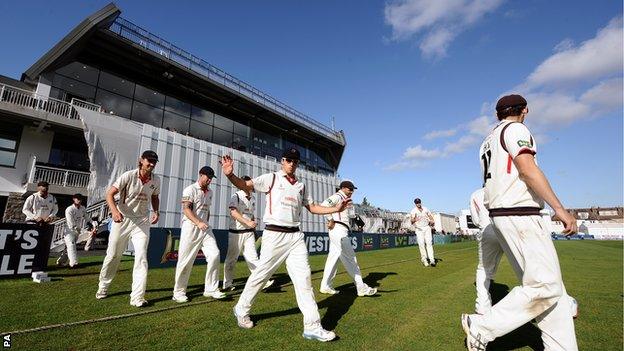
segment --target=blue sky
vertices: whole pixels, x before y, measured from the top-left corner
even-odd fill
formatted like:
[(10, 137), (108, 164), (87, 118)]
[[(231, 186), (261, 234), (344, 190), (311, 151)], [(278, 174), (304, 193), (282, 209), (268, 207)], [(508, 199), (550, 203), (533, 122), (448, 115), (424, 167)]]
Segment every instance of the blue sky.
[[(518, 92), (528, 97), (530, 113), (526, 119), (538, 142), (538, 161), (566, 207), (623, 205), (622, 28), (622, 3), (618, 1), (558, 1), (530, 0), (519, 2), (499, 0), (413, 0), (409, 1), (384, 1), (298, 2), (282, 1), (172, 2), (118, 1), (122, 16), (248, 82), (327, 125), (333, 115), (337, 128), (345, 130), (348, 144), (338, 173), (343, 177), (353, 179), (359, 189), (354, 199), (359, 202), (364, 195), (375, 205), (394, 210), (410, 210), (413, 198), (419, 196), (430, 209), (453, 213), (467, 206), (469, 194), (480, 185), (478, 146), (494, 121), (493, 105), (503, 93)], [(104, 6), (107, 1), (27, 1), (1, 1), (0, 20), (4, 29), (14, 28), (0, 38), (4, 54), (0, 66), (0, 74), (18, 78), (25, 69), (89, 14)]]

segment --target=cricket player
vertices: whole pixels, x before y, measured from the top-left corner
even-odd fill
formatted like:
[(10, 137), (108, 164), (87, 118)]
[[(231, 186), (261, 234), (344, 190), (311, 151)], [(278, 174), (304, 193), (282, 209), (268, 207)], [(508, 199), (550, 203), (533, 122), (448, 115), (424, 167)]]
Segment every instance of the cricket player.
[[(332, 287), (334, 278), (336, 274), (338, 260), (340, 260), (348, 273), (354, 281), (356, 286), (358, 296), (371, 296), (377, 294), (377, 289), (370, 287), (363, 282), (359, 266), (356, 258), (355, 253), (348, 236), (350, 230), (349, 221), (356, 216), (352, 205), (349, 205), (344, 211), (326, 215), (328, 222), (330, 245), (328, 254), (320, 287), (320, 293), (333, 295), (339, 292)], [(323, 202), (320, 206), (332, 207), (349, 199), (357, 188), (351, 181), (345, 180), (340, 183), (338, 192), (332, 195)]]
[(481, 163), (485, 188), (484, 202), (492, 221), (492, 226), (503, 247), (507, 248), (522, 271), (522, 285), (513, 288), (510, 293), (483, 315), (473, 314), (462, 314), (461, 323), (466, 335), (466, 346), (471, 351), (486, 349), (487, 343), (516, 329), (535, 318), (541, 332), (545, 350), (578, 350), (574, 328), (572, 306), (567, 298), (556, 251), (540, 211), (546, 201), (565, 225), (564, 233), (570, 235), (577, 232), (576, 220), (567, 212), (555, 194), (545, 176), (536, 164), (535, 157), (537, 150), (535, 141), (527, 127), (523, 123), (528, 112), (527, 102), (521, 95), (507, 95), (499, 99), (496, 106), (497, 116), (500, 122), (485, 139), (480, 148)]
[(429, 266), (436, 267), (436, 261), (434, 257), (432, 232), (431, 230), (431, 226), (434, 222), (434, 218), (428, 208), (422, 206), (420, 197), (414, 200), (415, 207), (410, 211), (411, 221), (417, 235), (417, 241), (421, 257), (421, 261), (424, 266)]
[(213, 233), (208, 223), (210, 216), (210, 210), (212, 195), (209, 185), (215, 176), (214, 170), (208, 166), (204, 166), (199, 171), (199, 177), (197, 181), (183, 190), (182, 200), (183, 214), (177, 264), (175, 274), (175, 283), (173, 291), (173, 300), (179, 303), (187, 302), (186, 290), (192, 267), (200, 248), (204, 254), (207, 266), (203, 296), (221, 300), (227, 296), (218, 289), (219, 250)]
[(34, 224), (47, 224), (51, 222), (58, 212), (58, 206), (55, 197), (48, 192), (49, 184), (43, 180), (37, 183), (38, 191), (29, 196), (24, 203), (22, 211), (26, 216), (26, 222)]
[[(246, 262), (251, 273), (256, 268), (258, 263), (258, 257), (255, 245), (255, 230), (257, 226), (254, 215), (255, 211), (255, 199), (252, 193), (248, 190), (238, 190), (231, 198), (228, 205), (230, 212), (230, 218), (228, 240), (228, 248), (224, 264), (224, 271), (223, 290), (234, 290), (233, 281), (235, 264), (242, 250)], [(270, 287), (275, 282), (272, 280), (268, 280), (263, 289)], [(241, 179), (248, 182), (252, 179), (248, 176), (243, 176)]]
[[(503, 253), (508, 252), (508, 260), (520, 282), (522, 280), (523, 270), (514, 259), (509, 248), (502, 245), (506, 243), (503, 238), (497, 238), (489, 217), (489, 213), (484, 204), (484, 189), (480, 188), (471, 195), (470, 204), (470, 209), (472, 222), (482, 230), (476, 236), (478, 244), (478, 263), (475, 282), (477, 294), (475, 306), (475, 313), (483, 315), (491, 308), (491, 297), (489, 293), (490, 284), (496, 274), (497, 268)], [(578, 305), (576, 300), (566, 294), (572, 307), (572, 313), (574, 319), (578, 314)]]
[(308, 261), (308, 252), (304, 239), (304, 234), (299, 227), (301, 223), (302, 207), (308, 209), (311, 213), (323, 215), (343, 211), (350, 202), (350, 198), (333, 207), (324, 207), (314, 203), (305, 185), (294, 176), (301, 156), (297, 149), (292, 148), (284, 152), (281, 159), (281, 171), (261, 175), (246, 182), (233, 174), (233, 161), (230, 156), (223, 156), (221, 162), (223, 173), (233, 185), (242, 190), (250, 191), (254, 190), (266, 193), (266, 206), (263, 218), (265, 225), (258, 265), (247, 280), (245, 287), (233, 311), (239, 327), (248, 329), (254, 327), (249, 314), (253, 302), (263, 286), (282, 263), (286, 262), (287, 270), (294, 286), (297, 303), (303, 315), (303, 338), (329, 342), (337, 337), (333, 331), (327, 331), (321, 326), (320, 318), (311, 283), (311, 273)]
[[(107, 298), (108, 289), (118, 269), (122, 254), (131, 239), (134, 249), (134, 261), (132, 285), (132, 291), (130, 297), (130, 305), (137, 307), (145, 307), (148, 303), (144, 297), (146, 288), (148, 265), (147, 258), (150, 224), (156, 224), (159, 218), (159, 205), (160, 179), (152, 173), (159, 159), (155, 151), (145, 150), (139, 159), (139, 167), (122, 174), (107, 191), (106, 200), (111, 212), (113, 221), (109, 237), (108, 247), (99, 278), (99, 287), (96, 295), (97, 299)], [(119, 203), (116, 205), (114, 197), (119, 194)], [(151, 203), (153, 213), (150, 215), (148, 203)]]
[(66, 265), (69, 260), (69, 268), (75, 268), (78, 264), (76, 245), (77, 240), (85, 226), (86, 209), (82, 204), (82, 194), (74, 194), (72, 197), (72, 205), (68, 206), (65, 212), (66, 226), (64, 240), (66, 248), (58, 259), (57, 261), (57, 265), (62, 266)]

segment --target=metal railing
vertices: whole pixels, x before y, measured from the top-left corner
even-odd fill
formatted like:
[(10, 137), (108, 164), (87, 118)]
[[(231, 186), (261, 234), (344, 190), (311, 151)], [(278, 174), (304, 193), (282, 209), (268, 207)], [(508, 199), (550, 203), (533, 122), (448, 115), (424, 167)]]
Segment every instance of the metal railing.
[[(66, 220), (67, 219), (63, 218), (58, 220), (51, 223), (53, 227), (53, 234), (51, 244), (51, 249), (60, 250), (63, 245), (65, 244), (63, 239), (65, 234), (66, 224)], [(94, 217), (98, 217), (99, 221), (101, 222), (108, 217), (109, 211), (106, 201), (103, 200), (86, 208), (85, 220), (90, 221)]]
[(89, 109), (95, 111), (101, 112), (101, 106), (84, 101), (73, 99), (69, 102), (56, 99), (33, 92), (8, 85), (0, 84), (0, 103), (6, 103), (34, 110), (45, 112), (70, 119), (76, 120), (80, 119), (77, 112), (73, 107), (77, 106)]
[(77, 171), (39, 165), (36, 164), (36, 156), (32, 155), (29, 164), (29, 172), (27, 180), (28, 183), (36, 183), (41, 181), (45, 181), (52, 185), (56, 185), (64, 187), (86, 188), (89, 182), (90, 172)]
[(109, 31), (126, 39), (169, 60), (173, 61), (210, 80), (235, 91), (297, 123), (302, 124), (344, 145), (345, 141), (342, 134), (302, 113), (247, 83), (231, 75), (217, 67), (199, 58), (119, 16), (109, 27)]

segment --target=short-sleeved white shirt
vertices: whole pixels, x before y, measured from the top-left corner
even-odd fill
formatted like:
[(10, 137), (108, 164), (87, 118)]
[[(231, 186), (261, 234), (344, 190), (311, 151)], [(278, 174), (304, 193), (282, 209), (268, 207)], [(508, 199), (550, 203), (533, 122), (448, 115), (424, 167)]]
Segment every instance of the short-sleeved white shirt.
[(471, 196), (470, 201), (470, 209), (472, 221), (475, 225), (482, 229), (491, 223), (489, 217), (489, 212), (484, 204), (484, 189), (480, 188), (474, 192)]
[[(519, 177), (519, 173), (513, 162), (514, 158), (524, 153), (536, 154), (537, 150), (535, 141), (527, 127), (522, 123), (503, 121), (486, 137), (480, 148), (481, 166), (485, 187), (484, 205), (489, 209), (524, 207), (536, 207), (543, 208), (544, 203)], [(500, 136), (504, 129), (503, 139)]]
[(152, 196), (160, 194), (160, 180), (156, 175), (152, 174), (150, 179), (143, 183), (139, 176), (139, 169), (124, 172), (112, 185), (119, 190), (119, 194), (120, 200), (118, 206), (119, 211), (126, 217), (133, 218), (148, 218), (150, 205)]
[(69, 230), (79, 230), (85, 227), (86, 208), (83, 206), (77, 207), (72, 204), (65, 210), (66, 226)]
[[(209, 188), (204, 191), (200, 187), (199, 183), (196, 182), (191, 185), (187, 186), (183, 191), (182, 202), (191, 202), (192, 206), (192, 210), (197, 217), (207, 224), (210, 216), (210, 210), (212, 198), (212, 192)], [(186, 221), (191, 221), (184, 214), (182, 220), (183, 224)]]
[[(252, 193), (248, 199), (245, 191), (240, 190), (233, 194), (228, 204), (228, 209), (236, 209), (242, 216), (244, 218), (248, 220), (253, 220), (255, 211), (255, 199)], [(245, 230), (249, 228), (230, 216), (229, 229), (238, 230)]]
[[(335, 221), (341, 222), (349, 225), (349, 219), (355, 217), (355, 210), (351, 202), (343, 211), (326, 215), (325, 216), (327, 220), (332, 219)], [(334, 207), (348, 199), (348, 198), (342, 191), (338, 191), (326, 199), (321, 203), (321, 206), (328, 207)]]
[[(265, 224), (276, 225), (290, 227), (298, 227), (301, 222), (302, 208), (314, 203), (314, 202), (304, 184), (297, 180), (293, 183), (288, 180), (285, 172), (281, 170), (274, 173), (267, 173), (253, 179), (253, 184), (256, 191), (267, 193), (266, 204), (263, 220)], [(274, 177), (275, 179), (272, 189), (271, 187)]]
[(33, 220), (39, 217), (45, 218), (51, 216), (55, 216), (58, 211), (58, 207), (56, 199), (53, 195), (48, 193), (47, 197), (43, 198), (39, 192), (35, 192), (28, 197), (24, 205), (24, 209), (27, 214), (27, 220)]
[(430, 211), (426, 207), (422, 206), (422, 209), (420, 209), (416, 206), (410, 211), (411, 218), (415, 218), (414, 226), (420, 228), (424, 228), (429, 226), (429, 222), (430, 220), (429, 215), (432, 215)]

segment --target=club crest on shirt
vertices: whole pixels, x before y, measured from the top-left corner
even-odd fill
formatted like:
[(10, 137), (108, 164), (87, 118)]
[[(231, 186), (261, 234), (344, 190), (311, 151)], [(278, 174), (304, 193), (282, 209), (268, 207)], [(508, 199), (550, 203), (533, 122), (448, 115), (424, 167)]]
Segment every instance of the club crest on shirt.
[(529, 141), (522, 140), (518, 140), (517, 142), (518, 146), (523, 147), (532, 147), (532, 143)]

